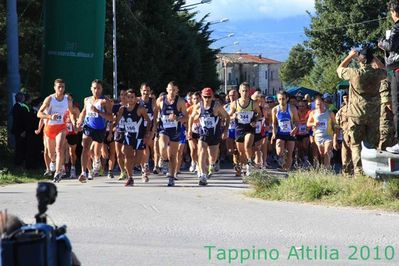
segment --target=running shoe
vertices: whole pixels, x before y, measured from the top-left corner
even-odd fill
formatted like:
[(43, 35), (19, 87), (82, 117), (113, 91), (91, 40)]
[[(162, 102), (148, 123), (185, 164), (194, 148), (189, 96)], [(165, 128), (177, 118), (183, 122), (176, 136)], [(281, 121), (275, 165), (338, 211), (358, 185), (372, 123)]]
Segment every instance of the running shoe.
[(114, 177), (113, 172), (112, 171), (108, 171), (107, 179), (108, 178), (109, 179), (113, 179)]
[(199, 186), (206, 186), (208, 184), (206, 175), (202, 175), (200, 178), (199, 182)]
[(123, 180), (127, 178), (127, 176), (125, 172), (126, 171), (122, 171), (118, 179), (119, 181)]
[(246, 176), (249, 176), (253, 171), (254, 167), (254, 163), (251, 161), (249, 161), (246, 166)]
[(54, 175), (54, 177), (53, 182), (56, 183), (60, 182), (62, 178), (62, 174), (60, 173), (58, 173)]
[(76, 171), (75, 167), (71, 167), (70, 172), (70, 177), (69, 178), (71, 179), (76, 178)]
[(44, 174), (42, 175), (45, 177), (51, 177), (53, 175), (51, 171), (50, 170), (46, 170)]
[(220, 162), (218, 159), (216, 163), (214, 166), (214, 168), (215, 172), (219, 172), (220, 170)]
[(142, 175), (142, 182), (145, 183), (149, 182), (149, 177), (146, 175)]
[(126, 182), (125, 185), (125, 187), (132, 186), (134, 186), (134, 179), (131, 177), (129, 177)]
[(168, 160), (162, 160), (161, 169), (162, 172), (165, 176), (168, 172), (168, 168), (169, 162)]
[(154, 167), (153, 170), (153, 174), (157, 174), (156, 175), (160, 173), (160, 168), (158, 167)]
[(50, 170), (50, 171), (54, 173), (56, 170), (56, 163), (55, 162), (51, 162), (49, 166)]
[(143, 172), (147, 175), (151, 174), (150, 173), (150, 171), (149, 164), (147, 163), (145, 163), (142, 169), (142, 173)]
[(93, 180), (94, 176), (93, 170), (91, 171), (89, 171), (88, 176), (87, 180), (88, 179), (89, 180)]
[(168, 176), (169, 181), (168, 182), (167, 186), (170, 187), (176, 186), (175, 185), (175, 178), (172, 176)]
[(235, 164), (234, 166), (235, 174), (236, 177), (240, 177), (241, 175), (241, 168), (239, 164)]
[(193, 162), (192, 162), (189, 169), (190, 172), (195, 172), (196, 170), (196, 164)]
[(216, 172), (215, 169), (215, 164), (211, 164), (210, 166), (209, 164), (208, 174), (209, 178)]
[(78, 181), (82, 183), (86, 183), (87, 181), (87, 179), (85, 173), (81, 173), (78, 179)]

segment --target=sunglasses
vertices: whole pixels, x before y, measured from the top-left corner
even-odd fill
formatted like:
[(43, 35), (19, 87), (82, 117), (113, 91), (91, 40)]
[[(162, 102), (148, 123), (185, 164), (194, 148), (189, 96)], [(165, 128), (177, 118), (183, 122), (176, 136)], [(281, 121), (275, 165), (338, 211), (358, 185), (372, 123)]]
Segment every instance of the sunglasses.
[(204, 99), (208, 99), (212, 98), (212, 96), (203, 96)]

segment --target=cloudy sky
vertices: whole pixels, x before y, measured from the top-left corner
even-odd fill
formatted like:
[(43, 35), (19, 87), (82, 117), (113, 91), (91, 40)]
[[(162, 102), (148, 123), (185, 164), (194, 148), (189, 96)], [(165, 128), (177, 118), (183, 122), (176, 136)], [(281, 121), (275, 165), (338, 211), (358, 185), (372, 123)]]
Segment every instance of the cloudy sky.
[[(218, 48), (223, 47), (222, 52), (235, 52), (239, 51), (254, 54), (262, 54), (262, 56), (282, 61), (287, 59), (291, 47), (298, 43), (302, 43), (306, 38), (304, 34), (304, 27), (309, 27), (310, 19), (306, 11), (314, 12), (314, 0), (212, 0), (211, 3), (203, 4), (195, 6), (192, 10), (198, 12), (197, 18), (201, 18), (208, 13), (211, 13), (208, 21), (215, 22), (223, 18), (229, 18), (229, 22), (215, 24), (211, 26), (213, 31), (212, 37), (215, 39), (220, 39), (213, 44), (213, 48)], [(187, 0), (186, 4), (192, 4), (200, 2), (202, 0)], [(229, 33), (234, 33), (233, 37), (225, 38)]]

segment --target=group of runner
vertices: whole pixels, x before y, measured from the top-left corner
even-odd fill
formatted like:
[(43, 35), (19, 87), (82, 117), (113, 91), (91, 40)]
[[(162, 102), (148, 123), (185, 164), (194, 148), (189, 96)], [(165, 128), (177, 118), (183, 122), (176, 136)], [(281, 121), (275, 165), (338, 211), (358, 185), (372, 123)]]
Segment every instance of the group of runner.
[[(209, 179), (218, 169), (219, 161), (231, 154), (236, 176), (248, 175), (256, 168), (264, 168), (269, 167), (268, 155), (275, 149), (275, 159), (283, 170), (289, 171), (293, 164), (293, 155), (304, 163), (308, 161), (310, 142), (315, 144), (324, 165), (328, 167), (334, 136), (336, 132), (333, 117), (319, 97), (315, 101), (315, 110), (310, 111), (308, 102), (304, 99), (292, 104), (284, 90), (277, 93), (277, 102), (271, 97), (266, 97), (259, 91), (252, 92), (248, 83), (242, 83), (238, 90), (230, 90), (225, 99), (216, 96), (212, 88), (205, 88), (199, 92), (189, 93), (186, 98), (179, 97), (179, 86), (173, 81), (168, 83), (166, 90), (157, 97), (153, 94), (149, 85), (144, 83), (140, 86), (140, 96), (132, 89), (120, 89), (118, 101), (103, 96), (102, 82), (94, 79), (91, 84), (92, 96), (85, 98), (82, 112), (73, 102), (72, 95), (65, 93), (65, 82), (58, 78), (54, 83), (55, 93), (47, 97), (38, 111), (40, 120), (38, 132), (44, 127), (44, 156), (46, 167), (45, 176), (52, 176), (54, 182), (58, 182), (66, 176), (65, 161), (70, 163), (69, 176), (76, 179), (77, 146), (82, 133), (81, 171), (78, 180), (83, 183), (91, 180), (107, 167), (109, 178), (114, 178), (114, 169), (117, 163), (120, 170), (119, 180), (126, 180), (125, 186), (134, 186), (134, 169), (140, 169), (142, 182), (149, 182), (149, 174), (165, 174), (168, 180), (167, 186), (174, 186), (184, 158), (189, 155), (191, 163), (188, 171), (197, 173), (200, 187), (207, 185)], [(151, 172), (150, 163), (154, 166)]]

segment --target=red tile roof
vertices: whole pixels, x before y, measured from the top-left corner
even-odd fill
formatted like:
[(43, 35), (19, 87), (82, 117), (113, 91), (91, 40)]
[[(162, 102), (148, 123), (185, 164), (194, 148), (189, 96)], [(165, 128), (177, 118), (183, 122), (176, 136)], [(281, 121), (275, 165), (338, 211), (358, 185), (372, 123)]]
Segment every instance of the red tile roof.
[(246, 53), (221, 53), (217, 55), (218, 58), (226, 60), (233, 63), (242, 63), (271, 64), (278, 64), (282, 62), (266, 58), (264, 58), (260, 56), (253, 55)]

